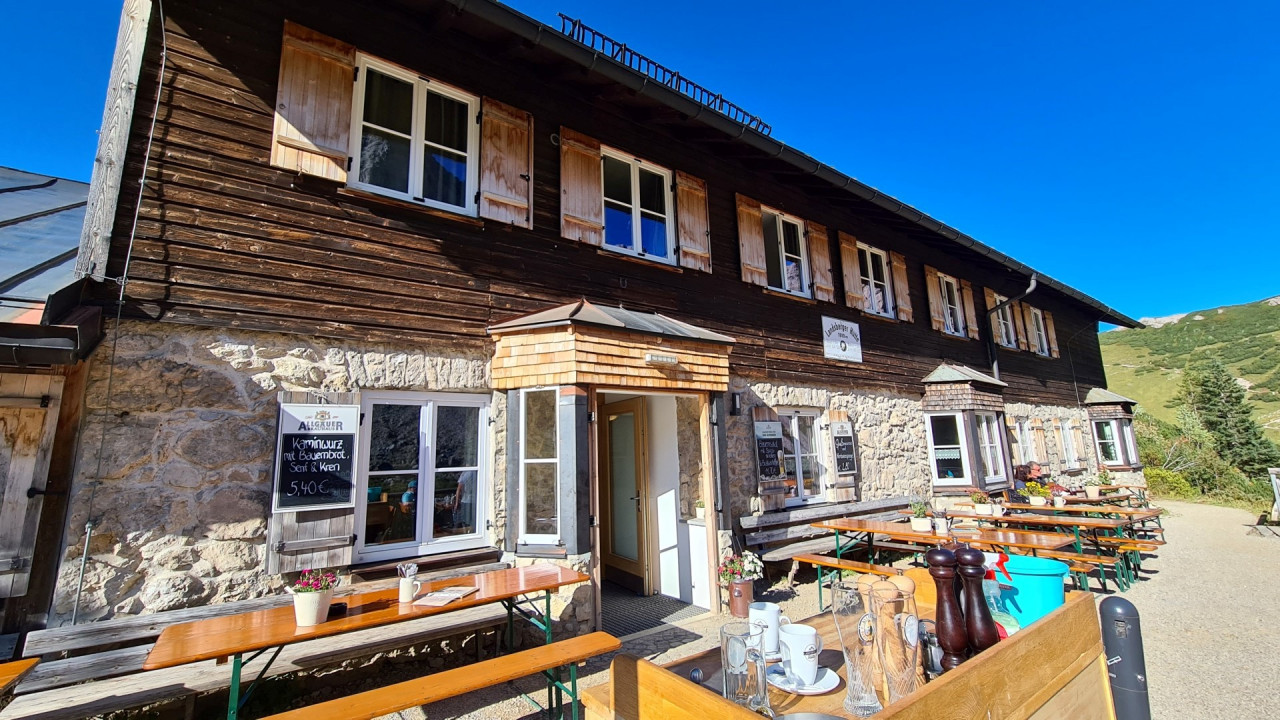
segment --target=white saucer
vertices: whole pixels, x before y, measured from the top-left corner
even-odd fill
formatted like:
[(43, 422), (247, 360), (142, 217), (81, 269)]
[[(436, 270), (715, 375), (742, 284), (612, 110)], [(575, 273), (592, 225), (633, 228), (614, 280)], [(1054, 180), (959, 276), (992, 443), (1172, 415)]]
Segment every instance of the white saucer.
[(841, 682), (837, 672), (825, 667), (820, 667), (814, 684), (806, 686), (796, 686), (786, 674), (781, 665), (775, 665), (768, 668), (766, 675), (767, 681), (775, 687), (786, 692), (799, 695), (819, 695), (826, 694), (838, 688)]

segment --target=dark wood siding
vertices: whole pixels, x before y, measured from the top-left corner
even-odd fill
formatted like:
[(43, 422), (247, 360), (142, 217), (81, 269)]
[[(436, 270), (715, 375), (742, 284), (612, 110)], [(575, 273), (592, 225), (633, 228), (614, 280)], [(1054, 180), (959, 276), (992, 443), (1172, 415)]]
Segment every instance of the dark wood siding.
[[(126, 314), (179, 322), (382, 341), (488, 346), (485, 325), (578, 298), (664, 313), (733, 336), (732, 372), (786, 382), (922, 392), (921, 378), (944, 361), (989, 368), (985, 342), (953, 338), (929, 328), (923, 264), (1007, 295), (1019, 293), (1023, 280), (979, 255), (899, 231), (844, 202), (815, 196), (725, 152), (726, 143), (694, 141), (628, 108), (628, 94), (585, 91), (581, 69), (557, 68), (492, 29), (488, 43), (452, 29), (450, 12), (407, 13), (336, 2), (297, 3), (287, 12), (276, 4), (231, 1), (208, 7), (186, 0), (166, 5), (168, 55), (147, 179), (132, 246)], [(429, 76), (534, 114), (533, 230), (365, 199), (327, 181), (300, 177), (269, 166), (282, 28), (286, 17)], [(559, 150), (551, 141), (561, 124), (648, 160), (707, 180), (712, 274), (643, 263), (559, 237)], [(811, 303), (768, 294), (740, 280), (735, 192), (906, 256), (916, 322), (898, 323), (867, 316), (840, 303)], [(1094, 320), (1088, 308), (1047, 290), (1027, 300), (1054, 313), (1061, 359), (1000, 350), (1007, 400), (1075, 404), (1091, 386), (1105, 385)], [(112, 247), (111, 273), (122, 273), (159, 68), (159, 31), (152, 29)], [(861, 322), (865, 362), (860, 365), (824, 361), (820, 334), (822, 314)], [(844, 298), (842, 273), (834, 268), (835, 296)]]

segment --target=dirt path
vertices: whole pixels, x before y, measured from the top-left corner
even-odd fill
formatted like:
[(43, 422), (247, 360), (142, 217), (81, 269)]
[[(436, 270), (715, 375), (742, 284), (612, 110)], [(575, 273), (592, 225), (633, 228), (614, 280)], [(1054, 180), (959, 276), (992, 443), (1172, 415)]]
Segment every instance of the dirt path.
[(1187, 503), (1160, 502), (1170, 512), (1164, 521), (1167, 543), (1156, 556), (1143, 561), (1145, 579), (1123, 596), (1138, 608), (1142, 624), (1153, 717), (1158, 720), (1195, 719), (1251, 720), (1276, 717), (1280, 674), (1276, 659), (1280, 640), (1280, 540), (1247, 535), (1245, 525), (1257, 520), (1246, 511)]

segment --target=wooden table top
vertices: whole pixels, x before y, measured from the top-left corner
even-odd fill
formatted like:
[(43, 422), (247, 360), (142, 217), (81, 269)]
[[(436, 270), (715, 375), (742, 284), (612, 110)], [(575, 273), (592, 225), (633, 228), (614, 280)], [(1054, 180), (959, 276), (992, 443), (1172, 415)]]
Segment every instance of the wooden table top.
[(346, 614), (312, 627), (297, 627), (292, 605), (173, 625), (163, 630), (147, 657), (142, 669), (152, 670), (248, 652), (449, 612), (587, 581), (587, 575), (549, 563), (423, 583), (422, 593), (455, 586), (476, 586), (479, 591), (441, 607), (427, 607), (397, 602), (397, 588), (343, 597), (337, 601), (349, 604)]
[(1145, 508), (1125, 507), (1113, 505), (1098, 505), (1086, 507), (1074, 507), (1070, 506), (1060, 507), (1055, 507), (1051, 505), (1039, 506), (1021, 503), (1003, 503), (1006, 508), (1017, 510), (1047, 510), (1058, 513), (1101, 513), (1132, 516), (1136, 519), (1138, 515), (1144, 518), (1157, 516), (1163, 514), (1163, 508)]
[(1014, 513), (1001, 516), (981, 515), (971, 511), (952, 510), (948, 515), (997, 523), (1014, 523), (1061, 527), (1073, 527), (1114, 530), (1133, 524), (1134, 520), (1129, 518), (1122, 519), (1116, 518), (1081, 517), (1059, 515), (1047, 515), (1027, 513)]
[(912, 530), (909, 524), (851, 518), (840, 518), (812, 524), (815, 527), (846, 532), (868, 532), (885, 535), (895, 539), (919, 541), (936, 544), (960, 541), (972, 544), (1023, 548), (1037, 550), (1054, 550), (1068, 546), (1075, 547), (1075, 536), (1067, 534), (984, 528), (980, 529), (959, 529), (946, 535), (938, 535), (933, 531), (923, 532)]
[[(846, 683), (847, 677), (842, 648), (831, 612), (824, 612), (797, 622), (816, 628), (823, 642), (823, 649), (819, 656), (819, 665), (835, 671), (841, 680), (838, 688), (824, 695), (802, 696), (786, 692), (770, 685), (769, 696), (771, 709), (778, 715), (805, 712), (825, 713), (841, 717), (848, 717), (842, 705), (847, 691)], [(703, 672), (704, 686), (718, 694), (722, 694), (723, 687), (721, 650), (719, 646), (662, 667), (685, 679), (689, 679), (689, 673), (696, 667)], [(934, 606), (921, 603), (917, 599), (917, 614), (922, 619), (933, 619), (935, 614)], [(889, 705), (882, 686), (877, 689), (882, 704)], [(737, 619), (727, 618), (726, 623)]]
[(1083, 496), (1069, 495), (1065, 497), (1068, 504), (1086, 504), (1097, 505), (1108, 504), (1117, 499), (1130, 496), (1127, 492), (1122, 494), (1113, 494), (1109, 496), (1104, 495), (1097, 498), (1090, 498)]
[(39, 658), (29, 658), (0, 664), (0, 694), (4, 693), (18, 682), (40, 662)]

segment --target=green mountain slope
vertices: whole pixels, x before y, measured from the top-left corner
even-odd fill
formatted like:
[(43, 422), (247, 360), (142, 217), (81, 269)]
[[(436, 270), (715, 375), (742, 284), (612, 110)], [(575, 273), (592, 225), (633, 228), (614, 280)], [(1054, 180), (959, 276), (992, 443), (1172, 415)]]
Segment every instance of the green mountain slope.
[(1160, 327), (1106, 332), (1099, 336), (1110, 389), (1140, 402), (1144, 410), (1162, 419), (1173, 421), (1176, 411), (1168, 406), (1177, 391), (1183, 369), (1205, 359), (1215, 357), (1247, 385), (1249, 399), (1256, 409), (1255, 418), (1262, 423), (1271, 439), (1280, 442), (1280, 296), (1269, 300), (1190, 313)]

